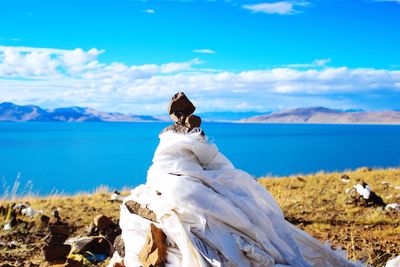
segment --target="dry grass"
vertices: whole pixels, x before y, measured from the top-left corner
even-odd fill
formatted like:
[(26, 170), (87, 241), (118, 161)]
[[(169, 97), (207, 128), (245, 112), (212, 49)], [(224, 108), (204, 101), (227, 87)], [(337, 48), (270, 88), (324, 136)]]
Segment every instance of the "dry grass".
[[(375, 192), (382, 197), (386, 203), (396, 202), (400, 203), (400, 190), (394, 187), (400, 185), (400, 169), (370, 170), (364, 168), (351, 172), (345, 172), (351, 179), (348, 184), (343, 183), (340, 178), (344, 173), (325, 173), (321, 172), (313, 175), (302, 176), (299, 180), (297, 176), (278, 178), (261, 178), (259, 182), (272, 193), (281, 206), (287, 219), (322, 241), (329, 241), (333, 246), (344, 248), (348, 253), (349, 258), (355, 260), (362, 260), (374, 266), (381, 266), (390, 258), (400, 254), (400, 212), (388, 212), (373, 208), (350, 207), (344, 204), (345, 196), (344, 191), (359, 181), (366, 181)], [(64, 195), (53, 195), (45, 197), (32, 196), (18, 197), (13, 201), (20, 202), (29, 202), (34, 209), (42, 209), (46, 215), (54, 209), (59, 209), (61, 217), (72, 226), (71, 236), (75, 236), (81, 234), (97, 214), (104, 214), (112, 218), (116, 221), (119, 217), (119, 203), (109, 203), (110, 189), (102, 185), (92, 193), (83, 192), (72, 196)], [(21, 228), (17, 228), (10, 232), (0, 231), (0, 241), (5, 242), (16, 240), (21, 244), (14, 248), (0, 247), (0, 262), (22, 263), (18, 266), (47, 266), (43, 261), (40, 250), (41, 242), (34, 229), (28, 231)], [(4, 199), (0, 201), (0, 205), (5, 205), (11, 201)], [(381, 184), (385, 180), (389, 185)], [(127, 189), (123, 193), (128, 194)]]
[[(390, 212), (377, 208), (353, 207), (345, 204), (345, 190), (363, 180), (387, 203), (400, 203), (400, 190), (395, 188), (400, 185), (400, 169), (383, 169), (371, 170), (367, 168), (360, 169), (343, 173), (317, 173), (313, 175), (284, 177), (279, 179), (273, 178), (262, 178), (258, 181), (271, 192), (279, 203), (287, 219), (322, 241), (329, 241), (332, 245), (344, 248), (348, 253), (350, 259), (363, 261), (374, 266), (382, 266), (388, 259), (400, 254), (400, 212)], [(349, 183), (342, 182), (340, 177), (345, 173), (351, 178)]]

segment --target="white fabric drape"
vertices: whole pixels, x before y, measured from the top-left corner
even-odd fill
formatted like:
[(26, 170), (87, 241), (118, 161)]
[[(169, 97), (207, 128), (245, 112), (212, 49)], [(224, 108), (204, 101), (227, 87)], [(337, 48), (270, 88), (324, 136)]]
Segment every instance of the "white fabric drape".
[[(358, 266), (358, 264), (348, 261), (338, 252), (332, 250), (285, 220), (282, 212), (274, 198), (251, 175), (235, 168), (229, 160), (219, 152), (215, 144), (208, 143), (198, 131), (183, 135), (168, 131), (160, 135), (160, 142), (153, 159), (153, 165), (149, 168), (146, 185), (137, 186), (124, 201), (133, 200), (154, 211), (157, 216), (157, 226), (162, 229), (167, 236), (168, 247), (167, 266), (201, 267), (206, 266), (237, 266), (241, 267), (276, 266), (293, 266), (297, 267), (310, 266)], [(138, 254), (145, 241), (150, 221), (130, 213), (122, 204), (120, 222), (125, 248), (125, 265), (130, 267), (140, 266)]]

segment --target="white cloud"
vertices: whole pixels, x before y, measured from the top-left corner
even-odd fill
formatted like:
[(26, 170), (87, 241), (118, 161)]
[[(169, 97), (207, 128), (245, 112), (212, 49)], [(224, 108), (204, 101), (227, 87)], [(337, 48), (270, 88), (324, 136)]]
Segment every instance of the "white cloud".
[(280, 2), (266, 3), (252, 4), (246, 5), (242, 5), (243, 8), (251, 11), (254, 13), (263, 13), (272, 14), (287, 15), (291, 15), (302, 12), (295, 9), (296, 6), (306, 6), (310, 4), (309, 2), (303, 1), (278, 1)]
[(161, 65), (161, 73), (174, 73), (190, 70), (194, 69), (191, 66), (200, 64), (203, 62), (199, 59), (197, 58), (189, 62), (173, 62)]
[(191, 51), (195, 53), (212, 54), (216, 54), (216, 51), (209, 49), (196, 49), (194, 50)]
[(154, 14), (155, 12), (155, 10), (153, 9), (147, 9), (145, 10), (142, 11), (149, 14)]
[(236, 72), (226, 71), (209, 71), (200, 67), (201, 59), (195, 59), (185, 62), (173, 62), (161, 64), (127, 65), (119, 62), (103, 63), (97, 57), (105, 51), (94, 49), (87, 51), (81, 49), (69, 50), (4, 47), (0, 47), (0, 101), (12, 101), (23, 104), (41, 104), (47, 107), (74, 105), (87, 106), (104, 110), (126, 112), (159, 114), (165, 112), (165, 103), (176, 91), (183, 90), (197, 103), (201, 103), (199, 110), (215, 110), (232, 109), (241, 110), (256, 109), (265, 110), (284, 105), (308, 106), (310, 103), (331, 104), (341, 108), (344, 100), (337, 100), (337, 95), (364, 95), (368, 92), (374, 92), (374, 95), (385, 94), (386, 89), (400, 93), (400, 71), (396, 70), (337, 67), (314, 68), (327, 65), (329, 59), (319, 59), (305, 66), (287, 67)]
[(308, 68), (323, 67), (327, 65), (332, 60), (329, 58), (325, 58), (327, 59), (316, 59), (312, 62), (311, 63), (295, 64), (291, 64), (283, 65), (284, 67), (295, 68)]

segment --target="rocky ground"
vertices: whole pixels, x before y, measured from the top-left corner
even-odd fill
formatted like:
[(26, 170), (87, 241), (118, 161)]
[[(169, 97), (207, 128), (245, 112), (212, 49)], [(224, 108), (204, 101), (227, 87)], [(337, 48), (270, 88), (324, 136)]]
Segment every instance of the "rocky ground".
[[(389, 259), (400, 254), (400, 211), (387, 211), (380, 207), (364, 207), (345, 204), (347, 196), (345, 190), (362, 181), (367, 182), (373, 191), (387, 203), (400, 202), (400, 169), (374, 170), (364, 168), (353, 172), (339, 173), (320, 173), (313, 175), (276, 178), (261, 178), (259, 182), (272, 193), (281, 206), (287, 219), (323, 242), (328, 241), (332, 247), (345, 249), (352, 260), (361, 260), (368, 264), (375, 266), (382, 266)], [(89, 225), (93, 222), (93, 218), (100, 214), (106, 215), (117, 222), (119, 215), (119, 204), (109, 202), (110, 194), (108, 188), (99, 188), (96, 192), (89, 194), (81, 194), (69, 196), (27, 197), (15, 200), (16, 203), (28, 202), (34, 210), (42, 209), (43, 213), (49, 216), (53, 210), (57, 209), (63, 222), (67, 223), (69, 227), (69, 236), (78, 236), (87, 234)], [(43, 266), (56, 265), (61, 266), (62, 262), (54, 262), (50, 263), (45, 261), (41, 250), (49, 236), (48, 227), (44, 227), (39, 215), (35, 215), (32, 220), (25, 216), (19, 216), (18, 225), (8, 230), (0, 230), (0, 266)], [(11, 200), (0, 200), (0, 206), (10, 205)], [(4, 215), (0, 215), (1, 228), (6, 224)], [(107, 261), (96, 264), (100, 266), (105, 266)], [(344, 173), (348, 177), (342, 180)]]

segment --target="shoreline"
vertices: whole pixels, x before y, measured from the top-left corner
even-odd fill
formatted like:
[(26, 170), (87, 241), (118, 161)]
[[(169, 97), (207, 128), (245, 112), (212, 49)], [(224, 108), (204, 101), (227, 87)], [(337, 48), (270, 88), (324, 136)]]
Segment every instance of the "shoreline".
[[(58, 189), (55, 188), (50, 191), (52, 192), (42, 194), (33, 190), (27, 194), (21, 194), (17, 193), (18, 197), (14, 200), (23, 199), (29, 197), (39, 198), (44, 199), (50, 197), (73, 197), (79, 195), (89, 195), (94, 194), (99, 191), (110, 191), (117, 190), (122, 192), (126, 192), (136, 187), (145, 183), (145, 179), (143, 182), (133, 186), (124, 186), (121, 188), (115, 188), (106, 184), (101, 184), (93, 186), (92, 189), (88, 190), (83, 189), (83, 188), (73, 192), (65, 192), (62, 188)], [(315, 172), (305, 173), (295, 173), (287, 175), (279, 175), (265, 174), (261, 176), (256, 176), (252, 175), (255, 180), (259, 181), (265, 179), (286, 179), (284, 178), (294, 179), (300, 176), (333, 175), (331, 174), (365, 171), (381, 171), (400, 170), (400, 164), (399, 166), (379, 167), (369, 167), (367, 166), (357, 167), (353, 169), (349, 168), (341, 170), (335, 170), (331, 171), (321, 170)], [(18, 177), (12, 182), (14, 183), (6, 186), (14, 187), (15, 183), (19, 183)], [(34, 182), (33, 180), (28, 180), (28, 184)], [(5, 200), (4, 197), (0, 197), (0, 201)], [(27, 187), (24, 184), (23, 188)], [(400, 187), (400, 181), (399, 184)]]

